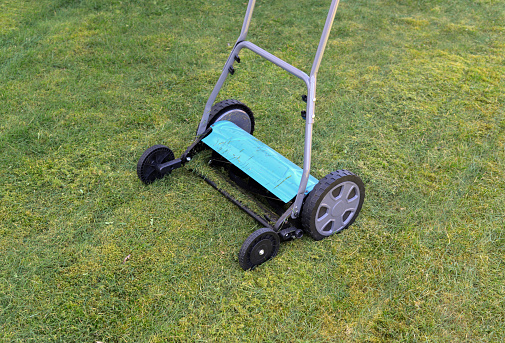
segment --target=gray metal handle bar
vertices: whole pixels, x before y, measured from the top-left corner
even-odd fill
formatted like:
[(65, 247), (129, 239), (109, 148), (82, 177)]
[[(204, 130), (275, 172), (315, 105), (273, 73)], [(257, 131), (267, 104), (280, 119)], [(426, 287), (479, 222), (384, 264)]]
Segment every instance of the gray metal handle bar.
[[(197, 135), (201, 135), (206, 130), (210, 112), (219, 92), (222, 87), (240, 52), (243, 48), (247, 48), (304, 81), (307, 87), (307, 100), (304, 151), (303, 173), (297, 195), (292, 206), (292, 212), (291, 216), (296, 219), (299, 215), (310, 173), (312, 142), (312, 128), (315, 117), (316, 85), (316, 80), (318, 71), (338, 6), (340, 0), (332, 0), (313, 63), (311, 71), (309, 75), (270, 53), (250, 42), (245, 40), (247, 36), (256, 0), (249, 0), (245, 16), (240, 35), (231, 52), (220, 76), (206, 104), (202, 118), (198, 128)], [(276, 223), (276, 229), (282, 223)]]
[[(333, 0), (331, 4), (330, 8), (321, 37), (312, 68), (310, 75), (316, 75), (318, 71), (322, 58), (326, 45), (328, 38), (337, 9), (340, 0)], [(252, 15), (256, 0), (249, 0), (248, 6), (240, 35), (237, 41), (237, 43), (245, 40), (247, 36), (250, 23)]]

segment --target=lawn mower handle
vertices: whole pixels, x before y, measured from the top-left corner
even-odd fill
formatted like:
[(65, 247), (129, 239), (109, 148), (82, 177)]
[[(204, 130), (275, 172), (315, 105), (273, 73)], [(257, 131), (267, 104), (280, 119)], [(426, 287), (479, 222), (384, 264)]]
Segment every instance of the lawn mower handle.
[[(332, 0), (325, 24), (323, 30), (314, 60), (310, 74), (310, 76), (317, 75), (317, 74), (322, 58), (331, 29), (337, 9), (340, 0)], [(251, 20), (256, 0), (249, 0), (248, 6), (239, 37), (236, 42), (238, 43), (245, 40), (247, 36), (249, 27)]]
[(304, 151), (303, 173), (297, 195), (292, 207), (292, 217), (295, 218), (299, 216), (310, 173), (312, 141), (312, 128), (315, 116), (316, 86), (316, 80), (318, 71), (338, 6), (340, 0), (332, 0), (313, 63), (312, 68), (309, 75), (257, 46), (250, 42), (245, 40), (247, 36), (256, 0), (249, 0), (245, 16), (240, 35), (231, 52), (220, 76), (206, 104), (202, 118), (197, 131), (197, 135), (203, 134), (207, 128), (208, 121), (210, 112), (220, 90), (229, 74), (234, 72), (233, 65), (236, 61), (240, 61), (238, 58), (239, 53), (242, 48), (247, 48), (304, 81), (307, 87), (307, 100)]

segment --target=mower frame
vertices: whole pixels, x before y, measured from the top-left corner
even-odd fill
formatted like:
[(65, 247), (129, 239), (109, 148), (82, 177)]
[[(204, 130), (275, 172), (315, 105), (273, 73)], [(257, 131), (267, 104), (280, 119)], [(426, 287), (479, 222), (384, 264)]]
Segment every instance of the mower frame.
[[(316, 87), (317, 75), (328, 39), (338, 6), (340, 0), (332, 0), (310, 73), (309, 75), (251, 42), (246, 40), (256, 0), (249, 0), (247, 9), (240, 34), (226, 62), (219, 78), (206, 103), (202, 118), (198, 127), (197, 135), (203, 135), (207, 128), (211, 109), (228, 75), (234, 73), (233, 66), (235, 62), (240, 62), (239, 54), (242, 49), (246, 48), (262, 57), (285, 70), (289, 73), (303, 80), (307, 88), (306, 122), (305, 127), (304, 149), (303, 172), (297, 194), (293, 203), (288, 210), (293, 219), (298, 218), (303, 202), (310, 173), (312, 146), (312, 134), (315, 117)], [(283, 215), (275, 225), (275, 229), (278, 229), (287, 216)]]

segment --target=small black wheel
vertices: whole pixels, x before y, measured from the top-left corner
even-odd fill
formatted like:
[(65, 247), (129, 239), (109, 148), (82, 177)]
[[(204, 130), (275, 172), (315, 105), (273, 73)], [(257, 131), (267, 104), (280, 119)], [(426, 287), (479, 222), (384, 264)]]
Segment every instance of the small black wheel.
[(280, 239), (277, 233), (273, 230), (269, 228), (262, 228), (252, 233), (244, 242), (239, 252), (239, 265), (245, 270), (253, 269), (257, 266), (276, 256), (280, 246)]
[(163, 178), (166, 174), (162, 174), (157, 170), (156, 166), (160, 164), (168, 162), (174, 159), (174, 155), (172, 151), (167, 147), (163, 145), (156, 145), (149, 148), (143, 153), (138, 162), (137, 167), (137, 174), (140, 180), (145, 184), (149, 184), (153, 182), (157, 179)]
[(358, 176), (347, 170), (338, 170), (327, 175), (316, 184), (305, 200), (302, 210), (301, 218), (303, 228), (314, 240), (320, 240), (349, 227), (356, 219), (361, 209), (365, 195), (365, 188), (363, 182)]
[(216, 122), (223, 120), (227, 120), (232, 122), (247, 132), (253, 135), (255, 121), (254, 120), (254, 115), (250, 108), (244, 104), (239, 101), (230, 99), (219, 102), (212, 107), (209, 116), (208, 123), (207, 127), (208, 127)]

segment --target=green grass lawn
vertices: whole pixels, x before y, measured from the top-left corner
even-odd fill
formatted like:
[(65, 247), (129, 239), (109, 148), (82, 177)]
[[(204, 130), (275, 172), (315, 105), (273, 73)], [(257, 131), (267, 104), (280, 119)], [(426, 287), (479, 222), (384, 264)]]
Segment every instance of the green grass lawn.
[[(247, 1), (223, 0), (1, 0), (0, 5), (0, 341), (5, 342), (447, 342), (505, 342), (505, 1), (501, 0), (342, 0), (319, 72), (312, 173), (317, 179), (336, 169), (348, 169), (363, 177), (368, 195), (359, 218), (349, 230), (316, 243), (308, 237), (281, 245), (279, 256), (249, 273), (239, 267), (237, 254), (244, 239), (260, 226), (184, 167), (148, 187), (140, 183), (135, 172), (137, 160), (149, 145), (166, 144), (179, 155), (191, 143), (207, 98), (240, 31)], [(304, 121), (300, 117), (304, 84), (246, 50), (218, 99), (235, 98), (249, 105), (257, 115), (255, 136), (298, 164), (302, 163)], [(250, 31), (250, 40), (303, 70), (309, 71), (330, 1), (258, 1)]]

